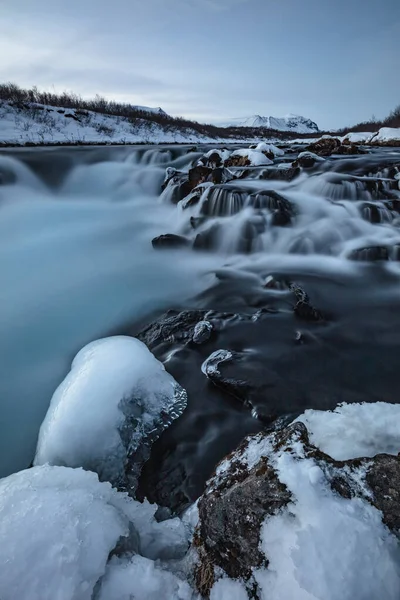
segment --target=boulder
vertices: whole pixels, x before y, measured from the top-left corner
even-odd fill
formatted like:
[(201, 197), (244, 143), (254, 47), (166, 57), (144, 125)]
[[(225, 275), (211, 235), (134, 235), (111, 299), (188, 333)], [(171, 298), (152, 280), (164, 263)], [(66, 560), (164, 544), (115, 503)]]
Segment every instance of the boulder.
[(198, 165), (189, 170), (188, 179), (190, 187), (190, 191), (196, 187), (200, 184), (208, 181), (212, 173), (212, 169), (204, 166)]
[(178, 235), (174, 234), (164, 234), (157, 237), (152, 240), (152, 244), (154, 249), (179, 248), (186, 247), (190, 245), (190, 241), (183, 236)]
[[(226, 574), (229, 578), (244, 580), (257, 598), (258, 580), (252, 576), (257, 568), (268, 569), (270, 557), (265, 555), (261, 543), (262, 526), (272, 517), (285, 513), (290, 517), (290, 508), (297, 499), (282, 481), (277, 466), (285, 463), (285, 455), (297, 464), (309, 461), (308, 469), (295, 471), (300, 475), (310, 479), (304, 485), (318, 486), (320, 481), (330, 489), (333, 496), (337, 495), (347, 500), (354, 498), (381, 511), (383, 522), (396, 536), (400, 536), (400, 455), (379, 454), (372, 458), (360, 458), (343, 461), (335, 460), (310, 443), (307, 427), (299, 421), (272, 433), (263, 432), (247, 437), (238, 448), (219, 464), (198, 503), (199, 521), (193, 543), (198, 559), (195, 571), (195, 579), (200, 593), (207, 597), (217, 577)], [(301, 502), (307, 502), (304, 496)]]
[(325, 157), (337, 152), (338, 147), (342, 144), (338, 138), (328, 137), (323, 137), (305, 148), (306, 151), (312, 152), (320, 156)]
[(296, 178), (300, 173), (300, 169), (298, 165), (292, 166), (289, 165), (287, 168), (282, 167), (272, 168), (265, 169), (261, 174), (260, 179), (267, 180), (280, 180), (289, 182)]

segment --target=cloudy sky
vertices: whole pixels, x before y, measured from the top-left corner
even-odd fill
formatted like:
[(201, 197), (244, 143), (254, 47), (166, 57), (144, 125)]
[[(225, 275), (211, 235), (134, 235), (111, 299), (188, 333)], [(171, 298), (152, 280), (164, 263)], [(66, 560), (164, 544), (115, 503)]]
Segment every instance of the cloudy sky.
[(281, 116), (291, 112), (312, 118), (323, 128), (338, 127), (375, 116), (383, 117), (400, 102), (400, 0), (0, 0), (0, 80), (61, 91), (73, 90), (85, 96), (99, 93), (113, 99), (152, 106), (162, 106), (167, 112), (203, 121), (216, 121), (255, 114)]

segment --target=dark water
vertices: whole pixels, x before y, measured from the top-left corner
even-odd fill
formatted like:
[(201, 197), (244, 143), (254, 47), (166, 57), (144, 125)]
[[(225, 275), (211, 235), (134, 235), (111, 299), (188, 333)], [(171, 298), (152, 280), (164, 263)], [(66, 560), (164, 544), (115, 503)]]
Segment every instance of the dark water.
[[(332, 408), (340, 402), (398, 401), (400, 320), (399, 255), (399, 187), (395, 177), (400, 160), (400, 149), (379, 149), (362, 156), (329, 158), (288, 181), (276, 179), (275, 165), (293, 160), (300, 149), (290, 149), (270, 167), (235, 171), (242, 179), (206, 190), (198, 203), (185, 210), (171, 202), (177, 191), (170, 185), (159, 198), (166, 166), (186, 171), (205, 149), (188, 154), (188, 148), (130, 148), (80, 149), (1, 153), (0, 166), (4, 182), (0, 189), (1, 276), (4, 290), (0, 296), (2, 356), (0, 384), (2, 441), (0, 458), (3, 474), (30, 463), (38, 430), (53, 391), (64, 375), (74, 354), (87, 342), (111, 333), (139, 334), (145, 323), (159, 319), (165, 309), (211, 311), (215, 329), (210, 339), (200, 346), (181, 336), (153, 339), (151, 349), (189, 394), (189, 409), (158, 440), (142, 476), (141, 494), (176, 509), (197, 498), (217, 461), (237, 446), (243, 435), (274, 425), (274, 418), (297, 415), (307, 408)], [(203, 374), (200, 367), (212, 352), (221, 349), (237, 352), (236, 359), (222, 368), (225, 377), (247, 383), (244, 393), (232, 394), (232, 389), (215, 387)], [(152, 250), (151, 238), (164, 233), (182, 234), (200, 249)], [(322, 318), (313, 321), (294, 311), (298, 299), (286, 282), (295, 282), (305, 291)], [(270, 274), (280, 283), (279, 289), (264, 286)]]

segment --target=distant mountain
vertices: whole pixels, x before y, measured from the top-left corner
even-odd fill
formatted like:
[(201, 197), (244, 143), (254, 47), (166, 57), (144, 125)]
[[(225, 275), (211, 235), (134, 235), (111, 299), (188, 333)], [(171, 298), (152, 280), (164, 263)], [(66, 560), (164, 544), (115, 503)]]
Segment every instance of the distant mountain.
[(254, 128), (262, 127), (282, 131), (290, 131), (298, 133), (313, 133), (319, 131), (318, 125), (311, 120), (301, 116), (292, 114), (290, 114), (283, 117), (265, 117), (258, 115), (254, 115), (244, 119), (234, 119), (229, 122), (221, 123), (221, 126), (251, 127)]

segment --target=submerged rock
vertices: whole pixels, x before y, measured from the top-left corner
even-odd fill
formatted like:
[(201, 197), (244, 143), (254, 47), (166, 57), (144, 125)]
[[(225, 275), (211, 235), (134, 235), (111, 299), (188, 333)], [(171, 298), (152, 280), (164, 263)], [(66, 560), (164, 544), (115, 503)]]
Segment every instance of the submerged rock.
[(157, 249), (172, 248), (179, 248), (186, 247), (190, 245), (190, 241), (183, 236), (178, 235), (174, 234), (163, 234), (153, 239), (152, 242), (153, 248)]

